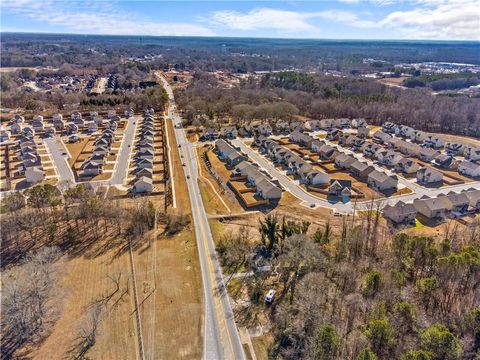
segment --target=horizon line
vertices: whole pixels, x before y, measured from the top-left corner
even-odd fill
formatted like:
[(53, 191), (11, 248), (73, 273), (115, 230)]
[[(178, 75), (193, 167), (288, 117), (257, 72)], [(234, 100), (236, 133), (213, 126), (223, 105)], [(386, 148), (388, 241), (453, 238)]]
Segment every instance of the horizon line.
[(105, 34), (83, 33), (67, 33), (55, 32), (7, 31), (0, 31), (0, 35), (7, 34), (32, 35), (55, 35), (78, 36), (97, 36), (130, 37), (169, 38), (188, 38), (211, 39), (261, 39), (270, 40), (309, 41), (375, 41), (386, 42), (390, 41), (399, 42), (461, 42), (480, 43), (480, 40), (454, 39), (400, 39), (396, 38), (388, 39), (364, 38), (293, 38), (271, 37), (260, 37), (252, 36), (248, 37), (232, 36), (225, 36), (213, 35), (209, 36), (185, 35), (162, 35), (140, 34)]

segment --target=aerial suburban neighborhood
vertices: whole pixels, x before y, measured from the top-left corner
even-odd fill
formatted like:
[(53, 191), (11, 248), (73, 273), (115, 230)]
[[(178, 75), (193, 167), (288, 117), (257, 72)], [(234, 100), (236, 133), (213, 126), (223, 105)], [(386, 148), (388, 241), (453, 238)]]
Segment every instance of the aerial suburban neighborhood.
[(8, 0), (0, 2), (0, 183), (1, 359), (391, 360), (480, 360), (480, 30), (476, 0), (404, 1), (350, 0), (279, 2), (58, 1)]

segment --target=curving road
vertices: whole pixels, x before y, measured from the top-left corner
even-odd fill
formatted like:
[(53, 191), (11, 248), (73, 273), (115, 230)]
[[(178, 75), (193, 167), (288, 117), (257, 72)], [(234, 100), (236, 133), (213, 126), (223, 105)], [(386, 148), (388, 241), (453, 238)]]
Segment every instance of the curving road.
[[(368, 209), (371, 205), (371, 201), (358, 202), (355, 204), (351, 202), (345, 203), (338, 202), (332, 203), (312, 195), (300, 187), (297, 182), (286, 176), (284, 171), (279, 170), (268, 160), (250, 147), (245, 144), (241, 139), (238, 138), (231, 141), (233, 145), (239, 147), (250, 159), (268, 172), (272, 177), (277, 179), (283, 188), (302, 201), (302, 205), (309, 206), (313, 205), (315, 206), (329, 208), (340, 213), (353, 213), (354, 210), (361, 210)], [(426, 188), (410, 182), (399, 176), (399, 183), (413, 190), (413, 193), (402, 195), (394, 196), (387, 199), (380, 199), (373, 202), (375, 203), (379, 202), (383, 205), (395, 205), (398, 201), (409, 202), (427, 195), (431, 197), (451, 191), (458, 192), (472, 188), (480, 189), (480, 181), (473, 182), (434, 189)], [(351, 151), (346, 151), (361, 160), (367, 160)], [(367, 162), (376, 168), (385, 171), (379, 167), (368, 160)]]
[(173, 121), (177, 143), (181, 146), (178, 150), (183, 155), (185, 162), (184, 172), (187, 179), (187, 183), (192, 210), (196, 238), (200, 261), (205, 300), (204, 359), (209, 360), (224, 359), (243, 360), (245, 357), (224, 281), (220, 265), (215, 251), (215, 247), (207, 216), (201, 196), (198, 184), (198, 165), (194, 147), (186, 138), (185, 132), (181, 126), (181, 119), (176, 110), (172, 88), (163, 77), (159, 76), (168, 94), (170, 101), (168, 116)]

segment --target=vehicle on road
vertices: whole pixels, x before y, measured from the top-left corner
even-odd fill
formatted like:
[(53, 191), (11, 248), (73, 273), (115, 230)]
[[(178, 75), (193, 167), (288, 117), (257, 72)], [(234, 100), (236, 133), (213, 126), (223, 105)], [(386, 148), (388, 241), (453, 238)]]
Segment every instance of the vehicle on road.
[(65, 156), (68, 154), (66, 152), (62, 152), (62, 155)]
[(191, 176), (187, 175), (187, 179), (190, 179), (190, 177)]
[(272, 303), (274, 300), (276, 293), (277, 292), (273, 289), (270, 289), (266, 295), (265, 298), (265, 302), (270, 303)]
[(184, 163), (182, 163), (182, 166), (186, 166), (186, 164)]

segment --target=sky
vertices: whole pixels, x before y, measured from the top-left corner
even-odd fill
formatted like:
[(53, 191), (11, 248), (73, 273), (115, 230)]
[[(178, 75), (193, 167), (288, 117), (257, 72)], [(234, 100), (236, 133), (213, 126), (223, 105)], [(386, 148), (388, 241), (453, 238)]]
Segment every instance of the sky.
[(118, 1), (96, 0), (0, 0), (0, 31), (5, 32), (28, 32), (127, 35), (221, 36), (228, 37), (306, 38), (323, 39), (414, 39), (437, 40), (480, 40), (480, 0), (352, 0), (268, 1), (156, 1), (124, 0)]

